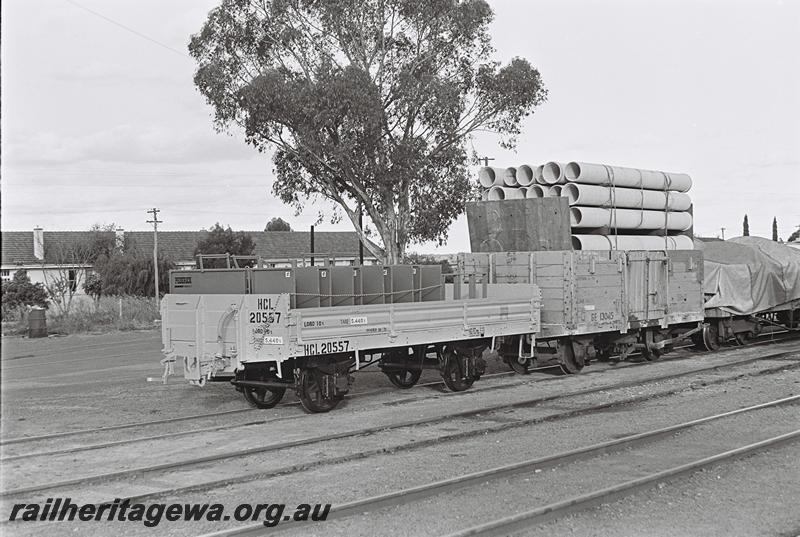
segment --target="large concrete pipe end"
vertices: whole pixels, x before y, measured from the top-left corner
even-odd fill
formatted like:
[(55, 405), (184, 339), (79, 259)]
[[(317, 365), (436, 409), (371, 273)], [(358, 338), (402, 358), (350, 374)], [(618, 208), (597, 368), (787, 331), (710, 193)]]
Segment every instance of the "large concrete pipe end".
[(523, 189), (507, 187), (496, 186), (489, 189), (488, 200), (491, 201), (496, 201), (508, 199), (521, 199), (525, 197), (525, 193)]
[(519, 186), (523, 187), (527, 187), (535, 183), (535, 170), (529, 165), (521, 165), (516, 170), (516, 180)]
[(554, 162), (549, 162), (543, 166), (542, 172), (542, 176), (545, 183), (551, 185), (560, 184), (566, 182), (564, 175), (564, 166), (562, 163)]
[(526, 198), (542, 198), (546, 196), (545, 190), (542, 186), (538, 185), (534, 185), (526, 188)]
[(561, 196), (562, 190), (562, 186), (560, 185), (554, 185), (549, 188), (549, 189), (546, 195), (549, 197), (557, 197)]
[(580, 197), (580, 191), (577, 185), (573, 184), (565, 184), (562, 189), (561, 196), (568, 198), (569, 205), (575, 205), (579, 203)]
[(509, 181), (513, 183), (511, 186), (516, 186), (516, 169), (512, 167), (507, 168), (489, 167), (482, 167), (479, 171), (478, 178), (481, 185), (485, 188), (490, 188), (494, 186), (509, 186)]
[(544, 165), (540, 165), (535, 168), (534, 172), (534, 176), (536, 183), (541, 185), (546, 184), (543, 177), (543, 173)]

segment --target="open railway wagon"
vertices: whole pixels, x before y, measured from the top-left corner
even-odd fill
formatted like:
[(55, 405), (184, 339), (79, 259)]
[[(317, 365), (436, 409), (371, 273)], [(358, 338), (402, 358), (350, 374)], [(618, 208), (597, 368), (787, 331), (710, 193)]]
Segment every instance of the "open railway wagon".
[(498, 337), (514, 336), (534, 340), (539, 328), (539, 291), (537, 285), (445, 283), (439, 266), (311, 266), (307, 267), (186, 270), (170, 272), (170, 291), (161, 302), (165, 381), (175, 362), (181, 362), (186, 380), (202, 387), (207, 381), (230, 380), (253, 407), (270, 408), (279, 402), (288, 388), (296, 391), (304, 407), (311, 412), (331, 411), (351, 388), (354, 372), (375, 363), (397, 387), (408, 388), (417, 382), (423, 369), (439, 369), (446, 386), (455, 391), (467, 390), (484, 372), (486, 358), (496, 354), (493, 345)]
[(646, 248), (613, 248), (614, 237), (607, 228), (586, 230), (581, 237), (598, 237), (604, 241), (605, 249), (579, 249), (585, 240), (574, 240), (568, 201), (565, 196), (468, 203), (467, 210), (472, 253), (459, 255), (459, 272), (489, 283), (536, 284), (542, 292), (541, 330), (534, 341), (512, 336), (503, 338), (498, 347), (501, 356), (515, 371), (525, 373), (535, 361), (542, 365), (556, 361), (566, 373), (577, 373), (590, 360), (619, 355), (624, 359), (632, 352), (639, 351), (649, 360), (656, 359), (681, 340), (702, 336), (704, 330), (703, 279), (703, 259), (701, 250), (674, 249), (682, 244), (673, 238), (644, 233), (626, 236), (627, 243), (644, 244)]
[(555, 360), (566, 373), (577, 373), (591, 359), (605, 359), (618, 354), (623, 360), (632, 352), (640, 351), (647, 360), (654, 360), (670, 350), (675, 343), (702, 332), (704, 314), (702, 298), (702, 253), (698, 251), (581, 251), (562, 250), (554, 251), (459, 254), (459, 270), (491, 283), (525, 284), (536, 283), (542, 294), (541, 329), (534, 342), (512, 336), (502, 338), (498, 346), (501, 356), (517, 372), (525, 373), (535, 360), (542, 364)]
[(800, 331), (800, 251), (761, 237), (738, 237), (724, 241), (696, 242), (696, 247), (704, 252), (705, 270), (704, 286), (706, 323), (703, 337), (696, 342), (703, 348), (714, 351), (723, 343), (733, 340), (742, 345), (767, 330)]

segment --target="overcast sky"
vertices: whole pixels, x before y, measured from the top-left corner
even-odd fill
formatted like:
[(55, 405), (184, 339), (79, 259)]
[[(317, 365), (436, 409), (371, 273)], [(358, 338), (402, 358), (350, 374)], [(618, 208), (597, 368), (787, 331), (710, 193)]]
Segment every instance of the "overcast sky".
[[(496, 14), (492, 29), (497, 58), (503, 62), (522, 55), (539, 69), (550, 92), (549, 101), (527, 120), (516, 152), (503, 151), (492, 136), (480, 136), (473, 144), (480, 154), (495, 157), (497, 165), (577, 160), (689, 173), (694, 181), (695, 233), (714, 236), (725, 226), (727, 238), (741, 234), (743, 214), (748, 213), (751, 234), (770, 237), (773, 216), (778, 218), (780, 236), (785, 239), (800, 223), (800, 3), (796, 1), (539, 1), (489, 0)], [(283, 217), (296, 229), (305, 229), (317, 219), (317, 206), (299, 216), (271, 196), (272, 166), (270, 159), (245, 146), (242, 140), (213, 132), (209, 108), (192, 84), (194, 64), (185, 51), (190, 35), (198, 31), (216, 0), (65, 0), (3, 0), (2, 5), (2, 229), (28, 230), (39, 224), (47, 230), (82, 230), (96, 223), (114, 223), (128, 230), (148, 229), (146, 209), (160, 207), (164, 230), (196, 230), (219, 222), (237, 229), (260, 230), (273, 215)], [(453, 225), (445, 252), (469, 251), (466, 221), (462, 217)], [(347, 224), (325, 224), (317, 229), (349, 229)], [(80, 8), (91, 9), (140, 35)], [(433, 252), (431, 244), (410, 248)]]

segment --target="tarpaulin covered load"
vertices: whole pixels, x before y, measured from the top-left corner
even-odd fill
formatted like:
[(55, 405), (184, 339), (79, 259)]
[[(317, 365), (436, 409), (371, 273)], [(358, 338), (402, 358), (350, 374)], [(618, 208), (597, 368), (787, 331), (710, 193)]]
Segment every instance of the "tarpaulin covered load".
[(734, 314), (750, 314), (762, 311), (800, 299), (800, 251), (771, 240), (758, 237), (738, 237), (727, 241), (695, 242), (695, 248), (704, 251), (704, 293), (706, 297), (706, 308), (719, 308)]

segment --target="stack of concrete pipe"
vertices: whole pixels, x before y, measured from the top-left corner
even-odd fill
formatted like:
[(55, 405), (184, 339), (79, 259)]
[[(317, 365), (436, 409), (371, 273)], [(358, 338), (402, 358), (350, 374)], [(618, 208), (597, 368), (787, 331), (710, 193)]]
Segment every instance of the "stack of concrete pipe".
[(534, 167), (523, 165), (518, 168), (512, 167), (507, 168), (485, 167), (479, 171), (479, 181), (482, 188), (482, 200), (495, 201), (509, 199), (516, 199), (550, 197), (557, 197), (561, 195), (562, 185), (549, 185), (540, 180), (542, 166)]
[[(540, 166), (526, 165), (505, 168), (485, 167), (479, 171), (479, 181), (483, 189), (482, 199), (492, 201), (498, 200), (558, 196), (566, 197), (570, 206), (571, 228), (574, 248), (591, 250), (626, 249), (692, 249), (691, 237), (682, 235), (692, 228), (691, 199), (687, 193), (691, 187), (691, 178), (686, 174), (637, 169), (580, 162), (548, 162)], [(641, 235), (642, 231), (653, 235)]]

